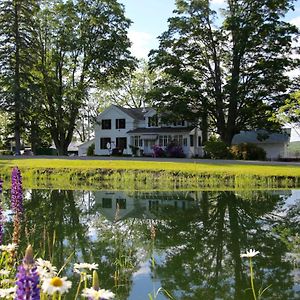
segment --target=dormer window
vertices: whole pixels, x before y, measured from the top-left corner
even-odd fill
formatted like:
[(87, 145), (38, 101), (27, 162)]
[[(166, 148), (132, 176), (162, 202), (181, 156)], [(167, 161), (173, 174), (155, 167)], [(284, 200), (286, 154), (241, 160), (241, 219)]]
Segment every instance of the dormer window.
[(126, 120), (124, 119), (116, 119), (116, 129), (125, 129), (126, 125)]
[(102, 129), (111, 129), (111, 119), (103, 119), (102, 122)]
[(173, 126), (184, 126), (185, 125), (185, 121), (183, 120), (179, 121), (177, 121), (173, 123)]
[(148, 117), (148, 127), (157, 127), (158, 125), (158, 117), (159, 116), (155, 115), (151, 117)]

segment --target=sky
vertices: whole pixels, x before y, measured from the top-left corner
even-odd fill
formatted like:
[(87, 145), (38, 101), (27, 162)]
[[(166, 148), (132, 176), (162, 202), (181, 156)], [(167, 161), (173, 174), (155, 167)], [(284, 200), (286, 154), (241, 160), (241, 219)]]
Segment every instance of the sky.
[[(125, 15), (133, 22), (129, 30), (129, 36), (132, 42), (131, 53), (138, 58), (146, 58), (150, 50), (158, 48), (159, 43), (157, 37), (167, 30), (168, 26), (168, 18), (172, 17), (172, 13), (175, 8), (175, 0), (119, 0), (119, 2), (123, 3), (125, 7)], [(300, 0), (297, 0), (295, 4), (295, 11), (288, 13), (287, 20), (300, 27)], [(219, 10), (224, 4), (225, 0), (211, 0), (214, 9)]]

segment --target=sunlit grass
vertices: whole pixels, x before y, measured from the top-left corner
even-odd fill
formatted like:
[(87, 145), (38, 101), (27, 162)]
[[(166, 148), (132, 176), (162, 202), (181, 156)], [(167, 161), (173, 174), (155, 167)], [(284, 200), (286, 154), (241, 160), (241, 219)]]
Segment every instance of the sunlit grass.
[(0, 168), (6, 169), (17, 165), (21, 169), (65, 169), (89, 170), (100, 169), (122, 170), (163, 171), (180, 172), (196, 174), (215, 174), (240, 175), (277, 176), (300, 177), (300, 166), (280, 165), (281, 166), (270, 165), (248, 165), (236, 163), (237, 164), (218, 164), (198, 163), (171, 162), (157, 161), (105, 160), (79, 160), (57, 159), (11, 159), (13, 160), (0, 159)]
[(246, 188), (259, 187), (270, 188), (287, 187), (298, 187), (300, 184), (300, 166), (287, 165), (255, 164), (229, 163), (204, 163), (199, 160), (192, 162), (169, 162), (163, 161), (107, 160), (53, 159), (30, 159), (0, 159), (0, 177), (8, 179), (13, 166), (17, 166), (21, 169), (26, 187), (42, 187), (67, 188), (69, 189), (91, 187), (111, 189), (134, 190), (149, 190), (151, 189), (162, 190), (210, 188)]

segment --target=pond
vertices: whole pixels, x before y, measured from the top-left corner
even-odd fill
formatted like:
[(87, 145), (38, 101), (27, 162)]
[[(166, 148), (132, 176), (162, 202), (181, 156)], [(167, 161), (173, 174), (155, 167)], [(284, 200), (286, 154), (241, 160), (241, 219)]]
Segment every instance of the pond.
[[(31, 243), (38, 255), (51, 259), (57, 267), (61, 267), (70, 258), (63, 272), (69, 277), (73, 277), (72, 264), (76, 262), (93, 262), (99, 264), (98, 270), (101, 287), (112, 290), (120, 300), (138, 300), (149, 299), (149, 295), (158, 300), (169, 299), (167, 294), (172, 295), (174, 299), (253, 299), (250, 283), (248, 258), (241, 258), (240, 254), (251, 248), (261, 252), (252, 259), (255, 278), (255, 288), (257, 292), (267, 288), (261, 299), (300, 299), (300, 199), (300, 190), (240, 191), (203, 191), (149, 192), (103, 191), (39, 190), (24, 190), (24, 224), (20, 241), (22, 250), (26, 248), (27, 243)], [(5, 227), (7, 243), (12, 231), (12, 222), (7, 222)], [(9, 205), (9, 191), (3, 191), (4, 204)], [(76, 294), (76, 285), (71, 293)]]

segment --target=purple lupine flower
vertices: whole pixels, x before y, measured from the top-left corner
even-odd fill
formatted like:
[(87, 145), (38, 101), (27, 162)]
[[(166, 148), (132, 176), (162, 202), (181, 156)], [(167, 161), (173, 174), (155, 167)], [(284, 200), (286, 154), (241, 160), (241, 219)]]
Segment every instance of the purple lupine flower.
[[(3, 237), (3, 215), (2, 202), (0, 197), (0, 245), (2, 245)], [(3, 181), (0, 178), (0, 195), (1, 197), (2, 189)]]
[(40, 292), (39, 283), (40, 281), (36, 266), (33, 257), (33, 248), (29, 245), (26, 250), (25, 256), (22, 263), (18, 268), (18, 272), (16, 276), (17, 277), (16, 286), (17, 284), (17, 289), (16, 293), (15, 300), (40, 300)]
[(0, 195), (2, 192), (3, 186), (3, 182), (0, 178)]
[(12, 183), (11, 188), (11, 207), (13, 211), (15, 214), (19, 214), (23, 213), (23, 199), (22, 182), (22, 178), (21, 173), (18, 167), (14, 167), (12, 171), (12, 175), (11, 179)]

